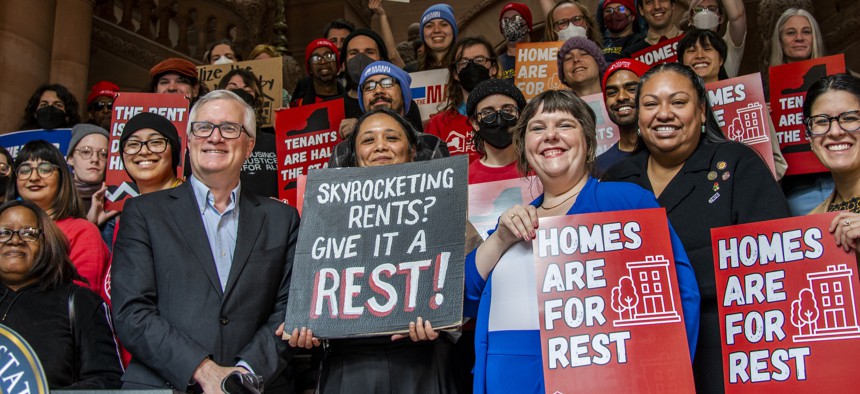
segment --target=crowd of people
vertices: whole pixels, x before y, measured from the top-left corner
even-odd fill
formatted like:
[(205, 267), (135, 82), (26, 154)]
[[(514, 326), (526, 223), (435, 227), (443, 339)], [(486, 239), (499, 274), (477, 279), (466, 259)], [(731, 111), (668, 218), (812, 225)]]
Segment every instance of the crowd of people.
[[(460, 37), (454, 10), (444, 3), (430, 6), (410, 29), (407, 45), (396, 43), (381, 0), (368, 2), (380, 31), (356, 27), (345, 19), (334, 20), (305, 49), (306, 78), (284, 84), (283, 105), (294, 107), (341, 99), (346, 117), (336, 128), (341, 141), (332, 151), (328, 167), (370, 167), (469, 155), (469, 184), (536, 176), (543, 193), (529, 204), (507, 207), (485, 240), (467, 224), (464, 315), (472, 320), (455, 333), (435, 330), (432, 322), (417, 318), (400, 335), (336, 340), (317, 338), (309, 328), (283, 326), (300, 219), (295, 208), (278, 201), (276, 171), (244, 171), (248, 157), (277, 152), (274, 128), (260, 126), (264, 95), (258, 76), (245, 69), (231, 70), (211, 92), (199, 79), (195, 63), (175, 57), (150, 68), (150, 93), (181, 94), (190, 102), (185, 171), (182, 142), (173, 123), (157, 113), (138, 113), (125, 124), (118, 141), (123, 166), (139, 193), (119, 211), (106, 210), (105, 199), (112, 109), (120, 87), (106, 80), (95, 84), (82, 104), (62, 85), (45, 83), (29, 99), (19, 129), (73, 129), (67, 152), (44, 140), (31, 140), (12, 155), (0, 146), (0, 183), (5, 187), (0, 212), (0, 322), (21, 333), (41, 358), (51, 389), (170, 388), (185, 392), (221, 392), (225, 381), (278, 393), (311, 387), (321, 392), (520, 392), (544, 392), (538, 316), (517, 308), (489, 304), (532, 298), (536, 283), (521, 283), (529, 268), (507, 252), (528, 246), (542, 217), (662, 207), (666, 210), (696, 391), (724, 392), (720, 324), (710, 232), (711, 228), (839, 210), (829, 229), (839, 247), (856, 252), (860, 235), (860, 145), (854, 132), (860, 129), (860, 79), (850, 72), (824, 77), (810, 86), (803, 104), (804, 129), (813, 153), (830, 173), (785, 176), (788, 165), (779, 148), (772, 121), (768, 126), (775, 171), (751, 148), (727, 138), (715, 115), (705, 84), (737, 77), (747, 40), (747, 18), (743, 0), (693, 0), (677, 25), (674, 0), (602, 0), (595, 11), (576, 1), (540, 0), (540, 11), (521, 3), (506, 3), (499, 15), (499, 30), (506, 43), (498, 53), (485, 36)], [(545, 15), (545, 41), (558, 43), (557, 72), (563, 89), (545, 91), (528, 101), (514, 83), (517, 45), (536, 40), (533, 13)], [(775, 21), (770, 67), (827, 56), (816, 20), (804, 9), (789, 8)], [(423, 120), (413, 96), (411, 71), (447, 70), (446, 101), (429, 120)], [(281, 56), (273, 46), (261, 43), (245, 56), (234, 43), (223, 39), (208, 47), (205, 64), (223, 64)], [(618, 128), (619, 140), (598, 156), (597, 115), (580, 97), (601, 94), (610, 119)], [(650, 66), (630, 57), (638, 51), (678, 37), (677, 61)], [(290, 360), (297, 351), (313, 353), (319, 371), (297, 377)]]

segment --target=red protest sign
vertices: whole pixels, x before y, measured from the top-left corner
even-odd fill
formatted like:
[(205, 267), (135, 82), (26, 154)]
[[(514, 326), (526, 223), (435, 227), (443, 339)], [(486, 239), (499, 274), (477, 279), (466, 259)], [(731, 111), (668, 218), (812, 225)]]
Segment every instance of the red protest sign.
[(860, 349), (860, 327), (857, 316), (858, 299), (854, 287), (858, 285), (856, 255), (839, 249), (828, 229), (836, 213), (828, 213), (711, 229), (713, 247), (723, 356), (723, 366), (726, 391), (731, 393), (790, 392), (852, 392), (860, 383), (854, 361)]
[(106, 183), (108, 187), (106, 194), (105, 210), (121, 210), (126, 199), (138, 196), (138, 191), (137, 187), (125, 171), (122, 161), (122, 154), (119, 140), (125, 125), (134, 115), (143, 112), (150, 112), (159, 114), (171, 121), (176, 128), (181, 142), (180, 162), (177, 171), (178, 176), (183, 174), (184, 160), (187, 147), (186, 131), (189, 114), (189, 100), (180, 94), (134, 93), (120, 93), (114, 102), (111, 121), (109, 154), (106, 175)]
[(602, 93), (595, 94), (581, 97), (595, 113), (596, 117), (596, 127), (597, 141), (596, 154), (598, 156), (607, 150), (619, 140), (620, 136), (618, 126), (613, 123), (609, 117), (605, 105), (604, 97)]
[(563, 216), (541, 219), (536, 238), (533, 242), (546, 393), (567, 392), (573, 387), (582, 392), (694, 392), (692, 371), (668, 225), (664, 208)]
[(760, 74), (756, 73), (729, 79), (713, 82), (706, 85), (716, 118), (725, 135), (731, 139), (745, 144), (754, 149), (762, 158), (768, 166), (773, 174), (776, 175), (773, 159), (773, 148), (771, 144), (770, 129), (770, 119), (767, 114), (766, 105)]
[(298, 206), (296, 199), (297, 178), (303, 174), (307, 174), (309, 169), (327, 168), (329, 159), (334, 147), (340, 141), (337, 130), (344, 117), (343, 99), (339, 99), (287, 109), (276, 110), (275, 123), (276, 147), (279, 174), (278, 178), (279, 198), (284, 201), (294, 206)]
[(828, 171), (818, 160), (811, 150), (809, 140), (806, 135), (802, 114), (802, 109), (806, 92), (813, 83), (829, 75), (844, 73), (846, 69), (844, 55), (836, 55), (771, 67), (769, 68), (770, 84), (771, 116), (780, 140), (780, 148), (788, 164), (788, 168), (785, 175), (790, 175), (823, 172)]
[(658, 43), (633, 54), (632, 57), (648, 65), (652, 65), (662, 63), (672, 63), (677, 62), (678, 57), (677, 52), (677, 48), (678, 42), (683, 38), (682, 34), (677, 37), (659, 42)]

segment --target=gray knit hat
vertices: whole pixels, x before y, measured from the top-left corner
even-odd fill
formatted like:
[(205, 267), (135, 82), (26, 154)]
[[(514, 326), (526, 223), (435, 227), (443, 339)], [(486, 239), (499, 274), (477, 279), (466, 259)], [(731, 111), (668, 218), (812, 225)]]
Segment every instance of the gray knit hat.
[(82, 123), (75, 125), (72, 129), (72, 134), (66, 156), (69, 157), (74, 151), (78, 143), (84, 138), (89, 135), (94, 134), (102, 135), (109, 140), (109, 134), (107, 130), (99, 126), (87, 123)]
[(566, 85), (568, 84), (564, 81), (563, 66), (565, 56), (573, 49), (579, 49), (585, 51), (592, 57), (593, 57), (598, 67), (598, 81), (599, 83), (607, 67), (607, 64), (602, 51), (593, 41), (583, 37), (573, 37), (566, 41), (558, 52), (557, 61), (558, 72), (561, 80)]

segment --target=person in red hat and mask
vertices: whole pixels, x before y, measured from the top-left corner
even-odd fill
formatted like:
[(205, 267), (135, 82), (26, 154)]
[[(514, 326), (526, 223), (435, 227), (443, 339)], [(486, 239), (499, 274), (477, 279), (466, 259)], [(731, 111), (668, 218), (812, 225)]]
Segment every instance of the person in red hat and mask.
[(530, 35), (533, 27), (532, 16), (531, 12), (527, 5), (522, 3), (507, 3), (500, 12), (500, 30), (505, 38), (507, 47), (506, 52), (500, 55), (499, 60), (502, 69), (502, 73), (499, 79), (509, 79), (513, 80), (515, 76), (516, 46), (517, 43), (527, 43), (531, 41)]
[(87, 110), (89, 118), (88, 123), (98, 126), (106, 130), (110, 130), (111, 114), (114, 100), (119, 92), (119, 86), (109, 81), (100, 81), (93, 85), (87, 98)]
[(290, 107), (316, 103), (342, 97), (344, 94), (344, 88), (337, 82), (337, 75), (340, 62), (339, 50), (333, 42), (323, 38), (319, 38), (308, 44), (305, 51), (306, 69), (311, 78), (311, 82), (305, 94), (301, 97), (296, 97), (294, 101), (290, 103)]

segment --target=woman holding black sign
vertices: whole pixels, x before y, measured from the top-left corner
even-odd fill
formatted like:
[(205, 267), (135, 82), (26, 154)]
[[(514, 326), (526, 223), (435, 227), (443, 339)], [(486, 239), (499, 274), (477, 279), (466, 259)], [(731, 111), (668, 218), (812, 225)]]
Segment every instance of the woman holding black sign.
[(2, 316), (0, 323), (13, 329), (28, 342), (40, 359), (50, 389), (119, 389), (122, 370), (113, 331), (109, 322), (110, 311), (101, 298), (92, 292), (73, 283), (81, 278), (69, 258), (68, 242), (50, 217), (35, 204), (28, 201), (11, 201), (0, 206), (0, 309)]
[[(481, 246), (466, 257), (466, 298), (463, 308), (467, 316), (477, 316), (474, 392), (489, 392), (544, 393), (544, 386), (537, 304), (532, 308), (511, 307), (497, 304), (507, 299), (530, 299), (537, 293), (534, 282), (527, 279), (534, 265), (502, 258), (508, 249), (520, 242), (530, 243), (535, 237), (540, 218), (562, 215), (653, 208), (659, 207), (652, 194), (635, 185), (619, 183), (598, 182), (592, 175), (595, 165), (596, 137), (595, 114), (584, 101), (570, 91), (546, 91), (536, 97), (525, 107), (514, 130), (514, 143), (517, 147), (519, 172), (524, 175), (533, 170), (544, 186), (544, 194), (528, 205), (511, 207), (500, 217), (498, 226)], [(669, 227), (691, 356), (695, 347), (698, 328), (699, 295), (694, 274), (678, 237)], [(493, 276), (523, 277), (523, 282), (513, 287), (493, 287)], [(506, 294), (491, 307), (493, 292)]]
[[(374, 393), (459, 393), (453, 369), (454, 361), (451, 356), (453, 344), (445, 334), (441, 336), (433, 328), (430, 322), (418, 317), (416, 321), (409, 324), (409, 334), (352, 339), (329, 339), (322, 364), (319, 386), (319, 393), (361, 392)], [(424, 145), (416, 132), (406, 119), (391, 110), (379, 109), (367, 113), (358, 120), (354, 131), (348, 138), (350, 153), (347, 166), (364, 167), (388, 165), (427, 160), (433, 155), (433, 149)], [(313, 336), (311, 329), (293, 329), (289, 342), (290, 346), (310, 349), (321, 345), (321, 341)], [(467, 238), (467, 248), (473, 248), (480, 238), (473, 228), (471, 237)]]

